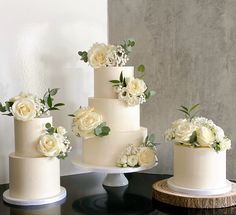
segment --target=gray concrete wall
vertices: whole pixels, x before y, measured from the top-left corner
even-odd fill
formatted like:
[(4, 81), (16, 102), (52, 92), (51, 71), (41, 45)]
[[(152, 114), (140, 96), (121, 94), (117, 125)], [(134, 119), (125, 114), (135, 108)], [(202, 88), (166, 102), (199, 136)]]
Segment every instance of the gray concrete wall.
[(108, 0), (109, 26), (109, 38), (111, 43), (116, 43), (130, 37), (135, 38), (136, 42), (136, 46), (132, 54), (129, 64), (137, 66), (142, 63), (146, 65), (146, 71), (145, 81), (153, 88), (157, 91), (157, 95), (146, 104), (142, 105), (141, 112), (142, 125), (148, 127), (149, 131), (157, 133), (158, 141), (162, 143), (159, 148), (159, 165), (152, 172), (161, 173), (172, 173), (172, 144), (163, 142), (163, 133), (172, 121), (182, 115), (176, 109), (182, 104), (187, 105), (195, 103), (201, 103), (201, 115), (212, 119), (223, 128), (232, 140), (232, 150), (228, 152), (227, 175), (229, 179), (236, 179), (236, 101), (235, 97), (236, 85), (236, 1), (232, 0), (120, 0)]

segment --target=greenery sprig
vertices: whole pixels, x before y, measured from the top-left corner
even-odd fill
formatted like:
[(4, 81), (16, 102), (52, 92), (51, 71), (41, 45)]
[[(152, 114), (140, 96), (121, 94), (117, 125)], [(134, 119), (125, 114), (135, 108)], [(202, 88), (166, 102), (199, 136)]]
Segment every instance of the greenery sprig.
[(132, 51), (132, 49), (135, 45), (135, 41), (133, 39), (130, 39), (126, 40), (122, 43), (124, 44), (119, 45), (124, 49), (125, 53), (125, 54), (129, 55)]
[(198, 111), (195, 110), (199, 107), (200, 104), (194, 104), (193, 106), (188, 108), (188, 107), (181, 105), (179, 109), (178, 110), (183, 113), (184, 113), (184, 114), (186, 118), (191, 120), (191, 119), (195, 117), (198, 112)]
[(0, 112), (5, 113), (3, 114), (1, 115), (13, 116), (12, 112), (11, 114), (11, 108), (10, 110), (11, 106), (12, 108), (13, 102), (8, 101), (4, 103), (6, 104), (4, 106), (0, 101)]
[(147, 147), (154, 147), (158, 144), (155, 142), (156, 136), (155, 138), (155, 134), (151, 134), (147, 136), (146, 137), (144, 142), (144, 146)]
[(95, 135), (100, 137), (107, 136), (109, 134), (110, 130), (110, 129), (106, 124), (106, 122), (104, 122), (102, 123), (95, 128), (94, 133)]
[(79, 59), (85, 62), (86, 64), (88, 61), (88, 52), (84, 51), (79, 51), (78, 54), (81, 58)]

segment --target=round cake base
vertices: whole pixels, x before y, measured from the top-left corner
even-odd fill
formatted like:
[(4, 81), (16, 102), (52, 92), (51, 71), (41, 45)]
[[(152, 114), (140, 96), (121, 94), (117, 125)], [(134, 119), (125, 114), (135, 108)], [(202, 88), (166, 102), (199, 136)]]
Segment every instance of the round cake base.
[(25, 206), (32, 206), (43, 205), (53, 203), (61, 200), (65, 198), (67, 193), (66, 194), (66, 189), (63, 187), (61, 187), (61, 189), (60, 193), (54, 196), (48, 197), (49, 198), (33, 199), (23, 199), (11, 197), (9, 194), (9, 190), (6, 190), (3, 194), (3, 200), (7, 203), (14, 205)]
[(168, 187), (167, 180), (169, 179), (167, 179), (156, 182), (153, 186), (153, 190), (152, 194), (153, 198), (154, 199), (160, 202), (168, 204), (175, 206), (189, 208), (221, 208), (230, 207), (236, 205), (236, 183), (231, 182), (232, 188), (230, 192), (222, 194), (216, 195), (205, 196), (203, 195), (186, 194), (172, 190)]

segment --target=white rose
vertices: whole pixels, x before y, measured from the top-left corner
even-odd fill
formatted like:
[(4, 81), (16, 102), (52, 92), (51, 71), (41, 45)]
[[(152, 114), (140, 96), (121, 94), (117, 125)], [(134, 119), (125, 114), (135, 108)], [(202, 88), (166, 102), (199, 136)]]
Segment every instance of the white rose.
[(85, 138), (89, 138), (95, 136), (94, 131), (95, 128), (103, 122), (103, 120), (102, 115), (99, 114), (94, 111), (94, 108), (82, 108), (81, 111), (77, 111), (73, 120), (72, 127), (72, 129), (75, 134)]
[(223, 150), (227, 150), (231, 149), (231, 140), (227, 138), (224, 138), (220, 144), (220, 148), (223, 152)]
[(63, 152), (63, 146), (64, 144), (62, 143), (60, 137), (58, 140), (57, 136), (53, 135), (50, 135), (46, 134), (48, 135), (43, 135), (40, 139), (39, 144), (37, 146), (38, 151), (44, 155), (45, 156), (51, 157), (55, 157), (59, 155), (62, 150)]
[(65, 128), (61, 126), (60, 126), (58, 127), (57, 128), (57, 133), (62, 134), (60, 135), (65, 135), (67, 132)]
[(197, 135), (197, 143), (198, 141), (199, 145), (204, 146), (209, 146), (213, 144), (215, 140), (215, 137), (213, 132), (208, 128), (204, 126), (201, 126), (203, 127), (199, 127), (196, 131)]
[(139, 160), (137, 155), (132, 155), (128, 156), (127, 162), (128, 166), (133, 167), (137, 165)]
[(180, 124), (187, 122), (187, 119), (177, 119), (179, 120), (174, 120), (176, 121), (172, 122), (171, 127), (172, 129), (176, 129)]
[(14, 102), (14, 103), (12, 107), (12, 113), (14, 117), (18, 120), (25, 121), (34, 119), (36, 115), (36, 110), (34, 101), (28, 98), (21, 98)]
[(138, 162), (140, 166), (149, 166), (154, 165), (157, 160), (156, 157), (155, 151), (148, 147), (142, 147), (139, 152), (138, 161)]
[(215, 136), (216, 142), (218, 142), (218, 143), (222, 141), (223, 141), (223, 140), (225, 136), (224, 132), (222, 128), (218, 126), (214, 126)]
[(147, 88), (147, 87), (145, 83), (142, 79), (134, 78), (128, 78), (127, 81), (127, 86), (126, 88), (128, 93), (130, 93), (132, 95), (136, 96), (140, 96), (144, 93)]
[(190, 137), (191, 137), (196, 128), (193, 124), (187, 121), (182, 123), (178, 124), (175, 130), (175, 141), (179, 143), (188, 143), (190, 141)]
[(94, 68), (105, 67), (107, 65), (108, 61), (107, 57), (110, 53), (112, 50), (112, 48), (113, 46), (102, 44), (104, 43), (98, 44), (100, 43), (95, 43), (88, 52), (88, 60), (90, 65)]

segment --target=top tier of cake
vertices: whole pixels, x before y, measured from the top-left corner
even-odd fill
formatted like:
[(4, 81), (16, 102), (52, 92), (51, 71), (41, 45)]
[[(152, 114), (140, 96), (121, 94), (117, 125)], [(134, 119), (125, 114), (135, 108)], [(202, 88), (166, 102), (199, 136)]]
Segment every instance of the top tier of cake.
[(94, 97), (97, 98), (106, 98), (115, 99), (118, 97), (117, 96), (113, 89), (112, 84), (110, 81), (113, 80), (119, 80), (120, 74), (122, 71), (124, 77), (133, 77), (134, 75), (134, 67), (130, 66), (127, 66), (123, 67), (105, 67), (99, 68), (94, 70)]

